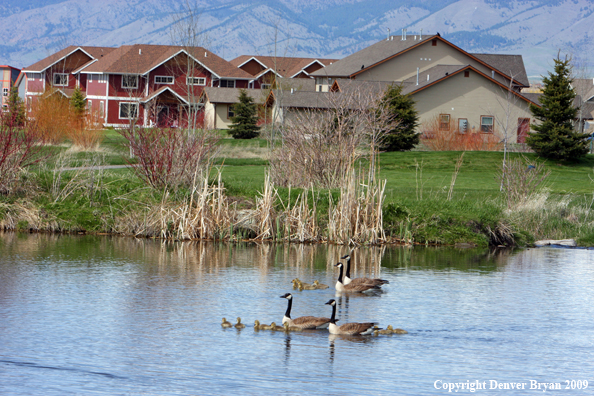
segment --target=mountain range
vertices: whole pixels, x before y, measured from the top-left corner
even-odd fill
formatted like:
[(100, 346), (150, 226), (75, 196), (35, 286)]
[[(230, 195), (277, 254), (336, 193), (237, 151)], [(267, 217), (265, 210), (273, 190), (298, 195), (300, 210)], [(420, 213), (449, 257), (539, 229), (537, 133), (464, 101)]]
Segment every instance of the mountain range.
[(188, 9), (196, 10), (201, 31), (199, 43), (228, 60), (243, 54), (331, 58), (342, 58), (390, 35), (401, 35), (404, 28), (411, 35), (439, 33), (452, 43), (470, 52), (485, 53), (522, 54), (530, 78), (536, 80), (552, 69), (553, 59), (558, 54), (571, 56), (584, 77), (594, 76), (594, 0), (503, 0), (443, 0), (439, 1), (369, 0), (273, 0), (251, 1), (227, 0), (168, 0), (3, 0), (0, 7), (0, 63), (18, 67), (25, 67), (69, 45), (114, 46), (137, 43), (152, 44), (171, 44), (177, 39), (171, 32), (175, 20), (186, 16)]

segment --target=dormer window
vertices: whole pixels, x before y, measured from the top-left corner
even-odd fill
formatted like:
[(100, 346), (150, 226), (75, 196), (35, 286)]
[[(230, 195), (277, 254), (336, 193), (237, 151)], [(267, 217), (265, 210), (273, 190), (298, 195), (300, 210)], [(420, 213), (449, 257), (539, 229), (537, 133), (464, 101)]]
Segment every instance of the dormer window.
[(54, 73), (53, 76), (53, 85), (56, 86), (68, 86), (69, 78), (69, 74), (67, 73)]
[(235, 80), (229, 80), (221, 79), (219, 82), (219, 87), (228, 88), (235, 88)]
[(187, 77), (187, 85), (194, 85), (205, 86), (206, 84), (206, 78), (204, 77)]
[(122, 75), (122, 88), (131, 89), (139, 88), (138, 87), (138, 75)]

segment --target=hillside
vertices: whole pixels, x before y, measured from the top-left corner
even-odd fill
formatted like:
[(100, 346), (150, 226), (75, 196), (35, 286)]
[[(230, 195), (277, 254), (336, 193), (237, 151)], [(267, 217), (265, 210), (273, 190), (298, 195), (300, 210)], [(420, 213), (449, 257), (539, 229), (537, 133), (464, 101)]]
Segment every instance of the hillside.
[[(343, 57), (385, 37), (389, 32), (399, 35), (402, 28), (407, 28), (409, 34), (440, 32), (446, 39), (471, 52), (511, 53), (522, 54), (530, 77), (537, 77), (548, 70), (557, 52), (570, 53), (577, 59), (590, 62), (590, 71), (594, 73), (594, 55), (594, 41), (590, 35), (594, 21), (594, 2), (585, 0), (494, 1), (490, 0), (402, 1), (334, 0), (325, 2), (288, 0), (266, 0), (249, 2), (228, 0), (217, 1), (204, 0), (196, 2), (201, 12), (200, 21), (208, 38), (204, 42), (215, 52), (228, 60), (245, 53), (287, 56)], [(0, 6), (0, 33), (4, 39), (0, 44), (0, 64), (24, 67), (68, 45), (76, 44), (107, 46), (137, 43), (166, 44), (172, 42), (169, 33), (174, 15), (182, 10), (184, 2), (178, 0), (169, 2), (154, 0), (106, 0), (99, 2), (88, 0), (4, 0)]]

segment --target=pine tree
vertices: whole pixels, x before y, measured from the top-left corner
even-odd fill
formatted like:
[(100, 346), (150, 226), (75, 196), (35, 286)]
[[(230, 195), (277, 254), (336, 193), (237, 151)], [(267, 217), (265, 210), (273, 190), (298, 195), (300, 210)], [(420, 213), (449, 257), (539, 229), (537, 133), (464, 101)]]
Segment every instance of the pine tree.
[(248, 96), (246, 91), (242, 89), (239, 96), (239, 103), (233, 104), (233, 109), (234, 115), (231, 119), (233, 123), (228, 132), (236, 139), (249, 139), (257, 137), (259, 134), (259, 126), (257, 126), (258, 119), (257, 114), (257, 106), (252, 98)]
[(576, 95), (571, 86), (572, 80), (570, 76), (570, 59), (561, 60), (559, 56), (554, 60), (555, 64), (554, 73), (549, 72), (549, 76), (543, 78), (544, 87), (543, 94), (540, 98), (541, 107), (530, 104), (530, 109), (534, 117), (539, 120), (541, 124), (531, 124), (531, 128), (537, 133), (530, 133), (526, 140), (527, 144), (541, 157), (557, 160), (566, 159), (576, 159), (588, 153), (587, 140), (588, 135), (574, 130), (574, 124), (578, 111), (573, 102)]
[(8, 110), (8, 119), (13, 126), (23, 126), (26, 120), (26, 115), (24, 103), (18, 95), (18, 91), (17, 87), (12, 87), (9, 96), (7, 104)]
[(395, 122), (395, 126), (392, 130), (388, 132), (382, 148), (387, 151), (404, 151), (411, 150), (415, 145), (419, 143), (419, 137), (415, 130), (418, 124), (418, 113), (416, 109), (414, 100), (408, 95), (402, 95), (402, 85), (392, 85), (385, 93), (382, 104), (387, 105), (390, 113), (394, 118)]

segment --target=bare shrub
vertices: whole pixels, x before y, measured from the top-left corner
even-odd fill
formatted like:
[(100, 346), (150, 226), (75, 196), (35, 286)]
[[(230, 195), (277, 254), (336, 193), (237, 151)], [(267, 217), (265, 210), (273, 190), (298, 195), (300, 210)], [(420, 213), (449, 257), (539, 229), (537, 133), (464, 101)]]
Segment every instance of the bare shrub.
[(421, 124), (421, 138), (424, 145), (433, 151), (498, 151), (503, 148), (503, 144), (498, 137), (495, 130), (491, 133), (474, 132), (469, 130), (464, 133), (461, 132), (451, 119), (447, 126), (440, 122), (439, 114)]
[(24, 126), (18, 126), (9, 119), (9, 113), (0, 112), (0, 194), (6, 194), (11, 192), (21, 170), (38, 162), (45, 158), (41, 153), (40, 140), (40, 135), (34, 123), (28, 123)]
[(355, 161), (365, 152), (375, 155), (385, 135), (397, 121), (389, 113), (389, 109), (381, 105), (382, 91), (365, 87), (361, 85), (346, 92), (333, 92), (325, 94), (322, 104), (317, 103), (315, 108), (292, 111), (281, 128), (281, 143), (272, 151), (270, 159), (271, 176), (274, 183), (281, 186), (295, 186), (307, 188), (311, 185), (321, 188), (333, 188), (345, 186), (346, 178)]
[(499, 169), (498, 178), (501, 184), (508, 208), (510, 209), (518, 207), (534, 201), (536, 197), (540, 194), (544, 186), (544, 182), (550, 174), (550, 170), (545, 169), (544, 163), (535, 161), (529, 161), (526, 157), (522, 156), (521, 158), (511, 159)]
[(31, 116), (34, 120), (40, 132), (42, 141), (46, 144), (58, 144), (62, 142), (70, 132), (73, 126), (73, 115), (70, 104), (67, 98), (57, 91), (48, 90), (33, 103), (31, 110)]
[(187, 132), (186, 130), (174, 128), (146, 128), (133, 126), (118, 131), (127, 141), (132, 153), (137, 160), (138, 164), (130, 164), (137, 176), (149, 185), (158, 189), (177, 189), (180, 185), (192, 186), (197, 173), (206, 171), (211, 160), (216, 155), (217, 143), (220, 138), (214, 131), (206, 129), (196, 129), (194, 133)]

